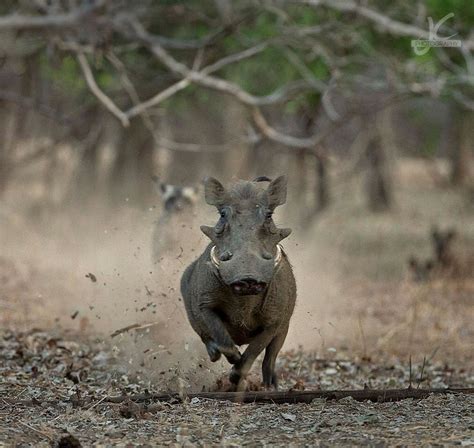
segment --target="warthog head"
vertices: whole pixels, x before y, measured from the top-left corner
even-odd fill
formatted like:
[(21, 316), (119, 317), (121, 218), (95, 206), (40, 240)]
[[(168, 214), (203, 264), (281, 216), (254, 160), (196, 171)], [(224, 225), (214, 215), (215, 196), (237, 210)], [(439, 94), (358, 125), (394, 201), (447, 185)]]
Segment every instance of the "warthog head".
[(187, 187), (178, 186), (161, 182), (157, 176), (151, 176), (156, 188), (162, 197), (163, 203), (163, 208), (166, 212), (171, 214), (189, 210), (196, 204), (198, 196), (198, 188), (186, 186)]
[[(279, 242), (291, 233), (291, 229), (285, 228), (281, 229), (277, 228), (272, 218), (273, 213), (276, 207), (285, 203), (287, 187), (285, 177), (281, 176), (271, 182), (269, 178), (259, 178), (252, 182), (240, 181), (227, 190), (216, 178), (208, 178), (204, 181), (206, 202), (218, 209), (220, 217), (215, 227), (201, 226), (203, 233), (211, 239), (215, 246), (211, 250), (212, 261), (216, 266), (224, 283), (231, 287), (235, 295), (256, 295), (265, 291), (282, 256)], [(262, 181), (270, 181), (268, 187), (264, 188)]]

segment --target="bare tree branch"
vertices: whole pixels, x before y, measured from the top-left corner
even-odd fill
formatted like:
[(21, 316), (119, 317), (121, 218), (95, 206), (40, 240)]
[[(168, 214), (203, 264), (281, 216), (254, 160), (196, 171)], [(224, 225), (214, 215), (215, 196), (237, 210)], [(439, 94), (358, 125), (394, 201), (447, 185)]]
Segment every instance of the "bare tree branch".
[[(398, 36), (404, 36), (422, 39), (430, 39), (429, 32), (414, 25), (404, 23), (393, 19), (373, 9), (367, 7), (354, 0), (302, 0), (296, 2), (307, 4), (314, 7), (322, 5), (343, 12), (350, 12), (355, 13), (374, 23), (386, 32)], [(470, 50), (474, 49), (474, 40), (470, 39), (463, 42), (463, 48)], [(444, 37), (439, 36), (440, 40)]]
[[(126, 112), (127, 117), (130, 118), (140, 114), (147, 109), (155, 106), (169, 98), (180, 91), (188, 87), (191, 83), (190, 77), (185, 77), (185, 78), (170, 86), (144, 102), (137, 104)], [(214, 63), (207, 66), (200, 72), (204, 74), (209, 74), (221, 69), (228, 65), (256, 55), (265, 49), (267, 45), (266, 42), (237, 53), (233, 54), (223, 58)]]
[(12, 14), (0, 17), (0, 31), (8, 30), (31, 29), (59, 29), (65, 29), (73, 27), (86, 18), (87, 16), (96, 11), (106, 4), (106, 0), (95, 0), (91, 5), (79, 8), (71, 12), (62, 14), (31, 16)]
[(302, 149), (311, 149), (316, 151), (316, 146), (322, 142), (327, 137), (329, 133), (333, 131), (335, 126), (329, 126), (324, 133), (307, 138), (294, 137), (280, 132), (269, 125), (259, 108), (254, 108), (253, 113), (253, 118), (256, 125), (263, 135), (269, 139), (290, 147)]
[(122, 112), (118, 106), (100, 89), (96, 82), (89, 64), (86, 57), (83, 53), (78, 53), (77, 58), (84, 75), (86, 82), (88, 86), (91, 91), (96, 97), (112, 114), (118, 118), (124, 127), (128, 127), (130, 122), (126, 114)]
[(127, 111), (124, 115), (128, 118), (134, 117), (143, 113), (148, 109), (156, 106), (190, 85), (191, 81), (187, 78), (185, 78), (163, 90), (148, 100), (142, 102), (134, 106)]
[(234, 96), (241, 102), (249, 106), (260, 106), (278, 103), (287, 100), (290, 95), (296, 90), (301, 90), (303, 87), (307, 89), (313, 89), (316, 87), (301, 82), (288, 85), (266, 96), (256, 96), (249, 93), (236, 84), (223, 79), (207, 75), (204, 71), (194, 71), (190, 69), (184, 64), (173, 58), (166, 50), (151, 39), (149, 34), (145, 30), (137, 21), (133, 21), (131, 24), (135, 30), (137, 36), (152, 52), (158, 60), (173, 73), (189, 80), (196, 84)]

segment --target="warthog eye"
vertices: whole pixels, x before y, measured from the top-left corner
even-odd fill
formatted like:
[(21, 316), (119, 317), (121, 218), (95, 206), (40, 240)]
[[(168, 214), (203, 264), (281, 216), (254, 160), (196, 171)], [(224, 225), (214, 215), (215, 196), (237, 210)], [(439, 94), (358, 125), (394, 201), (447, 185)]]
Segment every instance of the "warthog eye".
[(228, 221), (228, 217), (230, 212), (228, 208), (223, 208), (219, 210), (219, 212), (220, 218), (215, 228), (215, 232), (218, 234), (224, 233), (223, 232)]
[(268, 220), (272, 219), (273, 213), (273, 212), (269, 210), (270, 211), (267, 211), (265, 215), (265, 219)]

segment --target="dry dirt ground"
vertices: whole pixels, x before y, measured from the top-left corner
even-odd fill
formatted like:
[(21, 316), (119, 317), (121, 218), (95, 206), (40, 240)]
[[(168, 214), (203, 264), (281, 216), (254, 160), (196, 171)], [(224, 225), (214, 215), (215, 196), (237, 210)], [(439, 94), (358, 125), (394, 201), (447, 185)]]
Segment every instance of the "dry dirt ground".
[[(432, 396), (423, 400), (404, 400), (394, 403), (357, 402), (349, 398), (335, 402), (316, 399), (310, 404), (275, 405), (241, 404), (194, 399), (183, 403), (156, 403), (137, 405), (130, 402), (115, 404), (106, 402), (106, 396), (152, 392), (161, 389), (158, 384), (151, 385), (121, 368), (110, 349), (97, 339), (81, 340), (74, 333), (33, 331), (26, 332), (3, 331), (0, 336), (1, 381), (0, 386), (0, 446), (71, 446), (72, 436), (84, 446), (159, 446), (163, 445), (188, 446), (222, 445), (227, 446), (326, 446), (343, 445), (398, 446), (439, 446), (450, 445), (469, 446), (474, 444), (474, 396)], [(323, 360), (307, 352), (289, 351), (279, 359), (279, 368), (283, 389), (294, 387), (311, 389), (362, 388), (364, 384), (379, 388), (406, 387), (410, 377), (409, 368), (395, 360), (390, 363), (342, 359), (338, 356)], [(473, 374), (463, 369), (428, 361), (425, 366), (413, 365), (412, 373), (414, 387), (474, 386)]]
[[(154, 335), (149, 327), (134, 329), (114, 337), (97, 331), (76, 311), (64, 316), (48, 307), (48, 297), (35, 297), (45, 279), (51, 288), (55, 278), (42, 271), (23, 271), (12, 262), (2, 258), (2, 278), (1, 299), (6, 321), (0, 333), (0, 446), (74, 446), (76, 440), (84, 446), (202, 446), (217, 445), (240, 446), (332, 446), (336, 445), (405, 446), (474, 445), (474, 396), (432, 396), (423, 400), (405, 400), (394, 403), (370, 403), (344, 399), (338, 402), (315, 400), (310, 404), (277, 405), (239, 404), (196, 399), (182, 403), (148, 403), (138, 406), (128, 402), (117, 404), (107, 402), (107, 397), (150, 392), (226, 389), (225, 366), (214, 371), (200, 354), (194, 355), (194, 347), (168, 348), (152, 343), (154, 336), (160, 340), (160, 332)], [(282, 390), (296, 389), (315, 390), (379, 388), (405, 388), (412, 382), (413, 387), (474, 387), (474, 375), (472, 367), (472, 281), (449, 286), (445, 281), (395, 292), (395, 288), (353, 284), (346, 296), (357, 304), (347, 308), (356, 317), (360, 342), (351, 341), (351, 332), (343, 332), (319, 343), (316, 349), (298, 348), (287, 350), (280, 356), (277, 367)], [(155, 309), (155, 292), (146, 301), (137, 303), (135, 311)], [(259, 372), (256, 366), (249, 382), (251, 388), (259, 388)], [(180, 369), (174, 365), (181, 362), (183, 354), (194, 360)], [(362, 298), (367, 296), (379, 298), (369, 306)], [(338, 329), (349, 319), (339, 316)], [(45, 322), (44, 313), (50, 313), (52, 325)], [(170, 350), (177, 350), (181, 355), (173, 359)], [(408, 353), (414, 357), (411, 370)], [(83, 281), (92, 282), (89, 276)]]
[[(0, 446), (210, 446), (214, 445), (247, 446), (474, 446), (474, 395), (447, 395), (389, 403), (314, 400), (311, 404), (267, 405), (194, 400), (181, 403), (108, 403), (109, 396), (168, 391), (180, 392), (225, 389), (228, 366), (224, 361), (210, 365), (204, 350), (187, 323), (177, 289), (180, 272), (205, 242), (188, 235), (181, 237), (183, 245), (154, 265), (148, 265), (149, 234), (138, 236), (139, 224), (149, 231), (153, 218), (136, 214), (128, 225), (101, 217), (82, 230), (79, 215), (67, 229), (50, 225), (38, 233), (20, 222), (0, 223)], [(300, 293), (289, 337), (277, 365), (282, 390), (296, 389), (315, 390), (379, 388), (430, 387), (474, 387), (474, 279), (453, 280), (441, 278), (429, 283), (415, 284), (410, 280), (406, 266), (408, 255), (429, 256), (429, 229), (432, 224), (457, 225), (466, 247), (473, 247), (474, 222), (461, 197), (447, 190), (419, 190), (415, 196), (412, 189), (397, 189), (397, 208), (388, 215), (368, 216), (363, 204), (344, 199), (347, 192), (341, 190), (333, 208), (315, 222), (309, 236), (293, 224), (295, 234), (286, 246), (295, 268)], [(259, 388), (260, 373), (258, 361), (249, 382), (251, 388)], [(114, 331), (131, 325), (136, 327), (113, 337)], [(80, 212), (86, 221), (91, 221), (90, 213)]]

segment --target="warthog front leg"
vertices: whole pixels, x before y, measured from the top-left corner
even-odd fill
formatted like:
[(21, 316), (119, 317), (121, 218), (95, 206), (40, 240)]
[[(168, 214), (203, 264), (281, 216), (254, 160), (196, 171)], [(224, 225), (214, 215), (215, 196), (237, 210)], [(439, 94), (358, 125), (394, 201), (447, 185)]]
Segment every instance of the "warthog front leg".
[(254, 362), (259, 355), (271, 342), (275, 338), (275, 334), (277, 330), (277, 327), (269, 327), (264, 330), (252, 340), (245, 351), (242, 355), (240, 362), (236, 363), (232, 369), (229, 378), (231, 382), (237, 386), (237, 390), (242, 390), (245, 385), (244, 381), (248, 373)]
[(278, 388), (278, 380), (275, 371), (275, 364), (277, 356), (282, 347), (287, 335), (288, 331), (288, 326), (287, 326), (277, 334), (266, 348), (265, 352), (265, 356), (263, 361), (262, 368), (263, 382), (265, 387), (272, 387)]
[(206, 306), (202, 306), (200, 309), (203, 320), (205, 323), (209, 333), (210, 339), (205, 342), (208, 353), (210, 357), (211, 361), (215, 362), (220, 358), (220, 354), (223, 354), (231, 364), (237, 364), (241, 359), (241, 355), (230, 336), (221, 319), (212, 309)]

